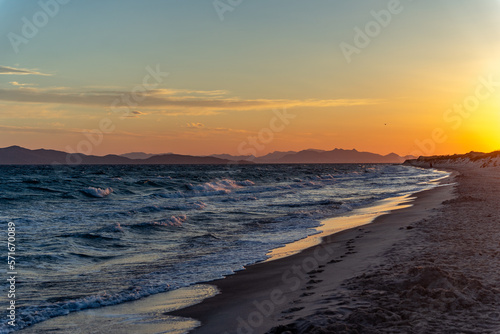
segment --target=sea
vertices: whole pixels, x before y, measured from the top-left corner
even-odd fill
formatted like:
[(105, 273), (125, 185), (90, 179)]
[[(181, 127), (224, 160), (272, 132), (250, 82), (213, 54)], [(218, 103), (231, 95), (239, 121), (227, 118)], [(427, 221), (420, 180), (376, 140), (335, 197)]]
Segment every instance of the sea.
[[(319, 164), (315, 165), (180, 165), (176, 166), (158, 165), (40, 166), (0, 166), (0, 222), (2, 258), (2, 271), (0, 303), (3, 315), (0, 319), (0, 334), (15, 331), (53, 318), (88, 309), (97, 309), (130, 301), (223, 277), (242, 269), (247, 265), (266, 260), (271, 250), (317, 233), (322, 220), (343, 215), (381, 200), (410, 194), (435, 187), (435, 180), (446, 176), (446, 172), (400, 165), (380, 164)], [(10, 286), (8, 281), (7, 248), (9, 222), (15, 224), (15, 283), (16, 326), (9, 326), (6, 309), (11, 299), (7, 297)]]

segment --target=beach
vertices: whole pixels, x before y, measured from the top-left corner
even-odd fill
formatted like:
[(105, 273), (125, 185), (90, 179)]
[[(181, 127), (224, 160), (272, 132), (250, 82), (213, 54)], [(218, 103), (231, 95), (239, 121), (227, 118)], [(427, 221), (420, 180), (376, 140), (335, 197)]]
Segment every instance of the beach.
[(476, 166), (460, 166), (453, 163), (439, 166), (453, 170), (452, 176), (442, 181), (442, 186), (416, 194), (412, 205), (381, 216), (368, 225), (347, 230), (324, 237), (321, 244), (304, 250), (297, 254), (272, 261), (256, 264), (224, 279), (212, 282), (222, 293), (199, 304), (171, 313), (178, 316), (188, 317), (200, 320), (202, 325), (192, 333), (374, 333), (382, 332), (441, 333), (494, 333), (500, 331), (500, 286), (498, 257), (499, 247), (498, 191), (500, 184), (497, 168), (480, 168)]
[(209, 1), (76, 1), (65, 0), (1, 1), (0, 86), (0, 232), (3, 236), (3, 275), (0, 279), (0, 334), (170, 334), (487, 333), (500, 334), (500, 214), (500, 0), (462, 1), (443, 0), (327, 1), (276, 0), (272, 1), (215, 0)]
[(192, 319), (181, 325), (179, 319), (160, 316), (181, 307), (173, 305), (189, 305), (212, 294), (209, 289), (188, 289), (198, 284), (224, 278), (250, 265), (292, 254), (320, 242), (320, 237), (367, 223), (380, 214), (407, 205), (411, 194), (436, 187), (434, 181), (448, 174), (439, 171), (392, 164), (330, 164), (326, 165), (283, 165), (233, 166), (231, 173), (217, 165), (176, 166), (134, 165), (79, 166), (69, 170), (35, 166), (29, 167), (4, 166), (0, 186), (3, 190), (0, 209), (5, 217), (11, 217), (18, 233), (23, 236), (23, 254), (16, 267), (23, 272), (21, 297), (18, 301), (16, 329), (6, 323), (6, 319), (0, 321), (0, 332), (12, 330), (67, 332), (69, 327), (107, 332), (109, 327), (114, 332), (157, 333), (182, 333), (198, 325)]

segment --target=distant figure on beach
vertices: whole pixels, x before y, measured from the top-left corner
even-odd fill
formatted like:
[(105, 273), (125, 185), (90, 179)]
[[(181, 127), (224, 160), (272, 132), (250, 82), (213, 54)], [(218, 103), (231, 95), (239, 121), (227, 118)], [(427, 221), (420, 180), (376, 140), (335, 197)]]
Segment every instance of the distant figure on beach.
[(432, 162), (429, 163), (431, 169), (432, 168), (433, 168)]

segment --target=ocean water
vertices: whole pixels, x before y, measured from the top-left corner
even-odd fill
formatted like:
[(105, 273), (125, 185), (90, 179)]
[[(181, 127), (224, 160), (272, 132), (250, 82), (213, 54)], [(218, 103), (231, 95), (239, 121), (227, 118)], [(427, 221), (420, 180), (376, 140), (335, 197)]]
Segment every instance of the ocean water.
[[(269, 250), (315, 233), (322, 219), (337, 216), (382, 199), (409, 194), (436, 186), (430, 182), (447, 174), (435, 170), (396, 165), (340, 165), (182, 166), (87, 166), (65, 167), (39, 166), (0, 166), (0, 224), (5, 271), (7, 267), (6, 251), (8, 221), (16, 224), (16, 267), (18, 274), (16, 283), (17, 329), (72, 312), (112, 305), (222, 277), (253, 263), (264, 260)], [(8, 281), (1, 279), (0, 305), (7, 305)], [(5, 316), (0, 321), (0, 333), (11, 331)]]

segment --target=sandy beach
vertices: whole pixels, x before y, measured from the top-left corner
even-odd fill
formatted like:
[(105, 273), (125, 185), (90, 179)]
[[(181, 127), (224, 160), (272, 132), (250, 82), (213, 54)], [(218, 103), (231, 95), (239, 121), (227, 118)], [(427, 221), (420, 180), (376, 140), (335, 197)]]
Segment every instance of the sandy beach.
[(0, 0), (0, 138), (0, 232), (3, 244), (3, 275), (0, 279), (0, 334), (210, 334), (447, 333), (500, 333), (500, 0), (461, 1), (445, 0), (324, 1), (283, 0), (139, 1)]
[(482, 168), (471, 166), (441, 165), (454, 171), (451, 177), (442, 181), (442, 186), (416, 194), (413, 205), (376, 218), (371, 224), (329, 235), (318, 245), (291, 256), (250, 266), (246, 269), (224, 279), (212, 282), (222, 293), (200, 303), (172, 314), (197, 319), (203, 324), (192, 333), (387, 333), (391, 332), (428, 333), (492, 333), (500, 331), (500, 285), (498, 256), (499, 246), (498, 192), (500, 181), (497, 168)]

